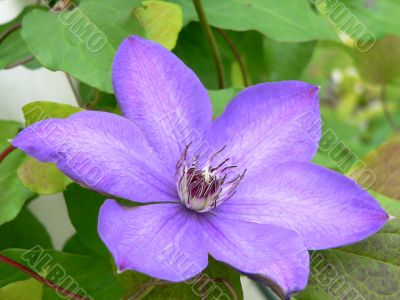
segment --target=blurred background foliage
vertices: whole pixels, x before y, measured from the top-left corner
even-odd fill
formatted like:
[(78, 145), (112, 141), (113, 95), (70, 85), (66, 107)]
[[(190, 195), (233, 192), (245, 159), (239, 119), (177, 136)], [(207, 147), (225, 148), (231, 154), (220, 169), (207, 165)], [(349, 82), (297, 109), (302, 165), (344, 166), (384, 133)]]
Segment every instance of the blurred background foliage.
[[(222, 113), (226, 105), (236, 93), (247, 86), (263, 82), (295, 79), (309, 82), (320, 86), (320, 103), (323, 122), (323, 134), (333, 133), (336, 141), (330, 151), (320, 149), (315, 158), (316, 163), (346, 174), (363, 164), (375, 173), (376, 180), (370, 189), (391, 215), (400, 217), (400, 140), (398, 136), (400, 124), (400, 2), (396, 0), (221, 0), (203, 0), (202, 4), (220, 52), (224, 79), (223, 89), (219, 84), (211, 50), (200, 25), (193, 3), (188, 0), (143, 1), (137, 0), (85, 0), (75, 1), (62, 0), (58, 1), (41, 1), (25, 8), (15, 20), (0, 26), (0, 69), (9, 69), (20, 65), (33, 69), (42, 67), (67, 73), (80, 108), (43, 101), (32, 103), (23, 108), (27, 124), (33, 124), (38, 117), (31, 114), (31, 107), (40, 107), (48, 117), (65, 117), (81, 109), (102, 110), (119, 113), (111, 82), (111, 67), (114, 54), (121, 41), (129, 35), (136, 34), (155, 40), (171, 50), (195, 71), (209, 91), (212, 99), (215, 118)], [(98, 209), (104, 200), (102, 196), (73, 184), (51, 164), (42, 164), (16, 150), (0, 167), (0, 227), (1, 250), (18, 260), (20, 251), (12, 248), (29, 248), (39, 243), (51, 253), (57, 262), (70, 267), (68, 271), (98, 299), (117, 299), (121, 294), (134, 295), (142, 282), (151, 280), (137, 273), (114, 276), (108, 253), (97, 236), (96, 226)], [(319, 252), (324, 257), (323, 262), (335, 269), (322, 280), (321, 270), (312, 267), (309, 288), (295, 297), (300, 299), (400, 299), (400, 224), (398, 219), (389, 223), (382, 232), (355, 246)], [(53, 250), (46, 230), (25, 206), (39, 194), (50, 194), (63, 191), (71, 220), (77, 232), (66, 244), (62, 252)], [(56, 294), (6, 266), (0, 265), (0, 299), (59, 299)], [(155, 288), (155, 284), (142, 297), (146, 299), (194, 299), (187, 286), (179, 285)], [(230, 278), (239, 297), (243, 298), (237, 272), (213, 261), (206, 272), (212, 276)], [(340, 297), (320, 282), (339, 275), (362, 296), (357, 298), (349, 292)], [(0, 151), (7, 149), (8, 141), (25, 125), (3, 119), (0, 123)], [(366, 51), (357, 47), (363, 40), (363, 32), (371, 33), (375, 43)], [(275, 298), (270, 289), (261, 288), (266, 298)], [(106, 281), (105, 287), (99, 288), (98, 276)], [(22, 290), (27, 290), (26, 295), (17, 294)], [(337, 153), (331, 152), (338, 145)]]

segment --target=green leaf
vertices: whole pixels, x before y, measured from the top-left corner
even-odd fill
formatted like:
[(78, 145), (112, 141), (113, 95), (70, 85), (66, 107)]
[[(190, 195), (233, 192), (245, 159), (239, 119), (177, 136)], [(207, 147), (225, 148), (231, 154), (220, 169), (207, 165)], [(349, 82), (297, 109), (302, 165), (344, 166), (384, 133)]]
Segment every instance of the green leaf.
[(299, 79), (303, 71), (310, 61), (316, 45), (316, 42), (290, 43), (283, 43), (274, 41), (270, 39), (264, 39), (264, 48), (265, 52), (264, 56), (265, 60), (266, 68), (268, 72), (269, 81), (294, 80)]
[[(26, 201), (35, 196), (35, 194), (23, 186), (17, 175), (17, 170), (25, 157), (24, 153), (18, 150), (15, 150), (4, 159), (0, 165), (0, 225), (12, 220), (16, 217)], [(0, 152), (10, 145), (7, 140), (12, 138), (17, 134), (20, 124), (12, 121), (0, 121)]]
[[(349, 26), (349, 30), (351, 31), (357, 28), (356, 24), (362, 24), (368, 30), (373, 32), (377, 39), (388, 34), (394, 34), (399, 35), (400, 29), (399, 17), (400, 13), (400, 2), (396, 0), (376, 0), (372, 1), (362, 0), (339, 0), (343, 4), (351, 11), (354, 21), (350, 22), (345, 25)], [(345, 14), (340, 17), (345, 18)], [(337, 15), (340, 12), (336, 12)]]
[[(265, 49), (264, 45), (265, 43), (266, 37), (256, 31), (237, 32), (233, 31), (227, 31), (226, 33), (230, 36), (238, 50), (240, 54), (242, 59), (249, 78), (249, 85), (268, 81), (268, 71), (265, 62), (265, 60), (261, 59), (265, 57)], [(231, 60), (233, 61), (237, 68), (239, 67), (237, 62), (235, 58), (231, 56)], [(224, 52), (231, 54), (231, 49), (225, 49)], [(244, 85), (241, 85), (237, 87), (244, 87)]]
[(370, 175), (370, 180), (365, 179), (365, 183), (370, 189), (395, 199), (400, 200), (400, 177), (399, 173), (400, 167), (400, 158), (398, 154), (400, 150), (400, 137), (394, 137), (386, 142), (377, 149), (368, 154), (361, 162), (348, 172), (351, 177), (356, 178), (360, 178), (360, 183), (364, 183), (361, 174), (366, 174), (365, 176)]
[(82, 82), (78, 82), (78, 88), (81, 102), (85, 108), (92, 110), (99, 110), (103, 111), (114, 112), (117, 106), (117, 102), (114, 94), (105, 93), (98, 90)]
[(243, 293), (240, 280), (240, 274), (230, 267), (211, 258), (210, 257), (208, 267), (201, 274), (190, 280), (180, 283), (171, 284), (164, 282), (158, 282), (158, 284), (152, 284), (155, 280), (143, 274), (131, 271), (120, 274), (117, 278), (124, 287), (127, 298), (135, 296), (139, 299), (148, 300), (166, 300), (189, 299), (198, 300), (202, 299), (206, 296), (207, 299), (234, 299), (243, 300)]
[[(179, 36), (178, 42), (173, 52), (192, 69), (208, 89), (218, 89), (215, 67), (212, 62), (212, 58), (210, 50), (199, 23), (192, 22), (182, 30)], [(238, 32), (226, 31), (227, 34), (232, 40), (239, 52), (248, 75), (250, 83), (257, 83), (267, 81), (267, 71), (262, 58), (263, 54), (263, 41), (264, 37), (259, 33), (255, 31)], [(238, 67), (236, 59), (226, 42), (216, 30), (213, 31), (221, 54), (226, 80), (226, 87), (236, 83), (233, 77), (235, 77), (234, 70)], [(241, 81), (239, 87), (244, 86)]]
[[(327, 20), (325, 16), (318, 15), (312, 8), (309, 1), (303, 0), (294, 1), (292, 0), (255, 0), (251, 1), (245, 0), (226, 0), (222, 1), (208, 0), (203, 0), (202, 3), (210, 25), (220, 28), (241, 31), (252, 30), (256, 30), (275, 40), (285, 42), (298, 42), (323, 39), (339, 41), (336, 33), (334, 29)], [(183, 7), (185, 24), (193, 20), (197, 20), (197, 15), (191, 1), (181, 0), (170, 1), (179, 4)]]
[(11, 283), (4, 287), (0, 288), (0, 299), (15, 300), (42, 300), (43, 286), (40, 282), (35, 279), (31, 278), (31, 279), (24, 280)]
[(400, 60), (398, 59), (400, 56), (400, 37), (392, 36), (387, 36), (376, 43), (368, 52), (360, 53), (356, 56), (356, 65), (361, 74), (364, 79), (372, 83), (384, 85), (394, 83), (400, 76)]
[(46, 229), (32, 213), (26, 208), (23, 208), (20, 212), (16, 218), (10, 222), (7, 223), (0, 226), (0, 250), (8, 248), (30, 248), (36, 245), (39, 245), (44, 248), (52, 249), (52, 243), (49, 235)]
[(111, 68), (113, 57), (118, 46), (124, 38), (132, 34), (144, 35), (143, 29), (132, 13), (132, 9), (139, 6), (139, 1), (123, 0), (106, 0), (102, 1), (92, 0), (81, 0), (78, 8), (71, 5), (72, 10), (66, 10), (58, 14), (48, 11), (34, 10), (24, 17), (21, 35), (37, 60), (44, 66), (51, 70), (62, 70), (70, 74), (79, 80), (100, 90), (111, 93), (113, 92), (111, 81)]
[(22, 108), (25, 120), (27, 126), (46, 119), (53, 118), (66, 118), (74, 113), (78, 112), (83, 110), (81, 108), (66, 104), (59, 103), (46, 101), (35, 101), (27, 104)]
[[(287, 79), (298, 79), (308, 64), (313, 54), (316, 42), (293, 43), (280, 43), (267, 38), (255, 31), (238, 32), (232, 31), (225, 31), (230, 38), (240, 54), (250, 84), (254, 84), (269, 81), (277, 81)], [(212, 63), (212, 58), (201, 28), (198, 23), (191, 23), (182, 30), (176, 47), (174, 51), (189, 67), (193, 69), (207, 88), (212, 89), (217, 89), (217, 84), (215, 68)], [(218, 32), (214, 30), (214, 32), (221, 54), (226, 80), (227, 86), (244, 87), (242, 74), (237, 61), (228, 45)]]
[(147, 37), (159, 43), (168, 49), (172, 49), (175, 47), (178, 35), (183, 25), (183, 18), (181, 6), (175, 4), (162, 1), (149, 0), (141, 2), (144, 7), (138, 7), (132, 11), (142, 25), (147, 35)]
[[(2, 69), (9, 65), (20, 61), (32, 55), (30, 51), (21, 37), (21, 30), (19, 29), (9, 35), (0, 45), (0, 69)], [(0, 26), (0, 35), (4, 32), (12, 27), (21, 22), (22, 18), (31, 11), (39, 6), (27, 6), (15, 19), (7, 23)], [(27, 65), (30, 66), (34, 66), (37, 64), (32, 62)]]
[(209, 90), (208, 92), (210, 96), (212, 104), (213, 110), (213, 117), (217, 117), (222, 114), (225, 108), (228, 104), (240, 90), (241, 89), (231, 87), (231, 88), (224, 89), (220, 90)]
[(0, 120), (0, 151), (2, 151), (10, 145), (9, 140), (13, 138), (18, 132), (21, 126), (21, 124), (15, 121), (12, 121)]
[(400, 246), (400, 202), (394, 200), (378, 194), (374, 194), (385, 210), (390, 214), (397, 218), (388, 221), (384, 228), (376, 234), (361, 242), (351, 246), (336, 249), (312, 252), (311, 259), (311, 272), (308, 287), (295, 297), (300, 300), (319, 299), (329, 300), (344, 299), (387, 300), (400, 299), (400, 291), (399, 287), (400, 277), (400, 261), (398, 253)]
[[(83, 296), (87, 295), (96, 300), (122, 299), (122, 290), (114, 276), (112, 267), (109, 261), (89, 256), (69, 254), (51, 250), (44, 250), (38, 247), (29, 250), (13, 249), (9, 249), (1, 252), (1, 254), (21, 263), (40, 274), (46, 274), (47, 279), (67, 289), (71, 289)], [(2, 274), (0, 281), (0, 287), (18, 280), (23, 280), (28, 277), (16, 269), (4, 264), (0, 264), (0, 274)], [(51, 288), (44, 287), (42, 300), (59, 300), (60, 298)]]
[(317, 85), (321, 87), (320, 94), (319, 93), (321, 100), (331, 100), (332, 96), (331, 97), (332, 84), (332, 76), (333, 72), (345, 70), (354, 65), (353, 59), (345, 49), (348, 48), (340, 47), (338, 44), (330, 42), (319, 42), (316, 46), (310, 62), (302, 75), (301, 79), (307, 82)]
[(97, 232), (98, 216), (99, 210), (106, 197), (95, 192), (81, 187), (77, 184), (71, 184), (64, 193), (64, 195), (70, 219), (77, 233), (81, 242), (88, 248), (98, 255), (108, 257), (108, 251), (102, 242)]
[(67, 240), (63, 247), (63, 252), (65, 252), (73, 254), (86, 255), (91, 256), (96, 255), (93, 250), (86, 246), (82, 241), (79, 234), (75, 234)]
[(74, 182), (70, 178), (64, 175), (57, 167), (54, 163), (43, 163), (32, 157), (28, 157), (24, 162), (18, 169), (18, 175), (21, 181), (26, 187), (32, 191), (42, 195), (48, 195), (53, 194), (64, 191), (68, 184)]
[[(212, 56), (209, 47), (202, 31), (201, 26), (197, 23), (191, 23), (181, 31), (176, 47), (174, 49), (174, 53), (187, 65), (193, 70), (207, 88), (216, 89), (218, 88), (215, 67), (212, 61)], [(224, 67), (225, 74), (229, 74), (232, 61), (230, 50), (226, 48), (224, 41), (222, 41), (220, 35), (216, 35), (217, 43), (220, 48)]]

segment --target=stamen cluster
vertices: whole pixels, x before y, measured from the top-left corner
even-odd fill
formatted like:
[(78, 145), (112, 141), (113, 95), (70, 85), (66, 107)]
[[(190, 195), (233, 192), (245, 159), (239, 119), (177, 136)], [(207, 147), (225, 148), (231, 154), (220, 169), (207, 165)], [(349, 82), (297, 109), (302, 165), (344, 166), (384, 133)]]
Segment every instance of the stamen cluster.
[(233, 196), (238, 185), (245, 175), (246, 170), (239, 174), (233, 171), (238, 166), (232, 165), (226, 165), (230, 158), (225, 159), (214, 167), (212, 164), (218, 155), (222, 153), (226, 146), (214, 153), (207, 161), (202, 169), (199, 169), (199, 161), (200, 155), (197, 155), (192, 158), (188, 158), (189, 144), (184, 150), (180, 159), (177, 163), (177, 168), (176, 172), (178, 193), (182, 202), (188, 208), (200, 212), (206, 212), (216, 207)]

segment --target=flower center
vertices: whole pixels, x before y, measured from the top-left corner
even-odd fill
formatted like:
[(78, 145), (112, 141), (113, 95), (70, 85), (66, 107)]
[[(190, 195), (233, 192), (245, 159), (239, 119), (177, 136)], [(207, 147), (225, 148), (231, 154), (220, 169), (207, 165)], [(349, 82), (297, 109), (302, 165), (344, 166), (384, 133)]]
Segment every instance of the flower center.
[(213, 161), (225, 148), (225, 146), (210, 157), (203, 168), (199, 169), (199, 155), (192, 158), (188, 158), (188, 154), (189, 144), (184, 150), (180, 159), (177, 164), (177, 172), (176, 170), (178, 192), (182, 203), (188, 208), (200, 212), (206, 212), (220, 205), (220, 204), (233, 196), (236, 188), (244, 176), (246, 171), (240, 174), (233, 171), (237, 166), (231, 165), (227, 165), (229, 158), (224, 159), (220, 163), (213, 166)]

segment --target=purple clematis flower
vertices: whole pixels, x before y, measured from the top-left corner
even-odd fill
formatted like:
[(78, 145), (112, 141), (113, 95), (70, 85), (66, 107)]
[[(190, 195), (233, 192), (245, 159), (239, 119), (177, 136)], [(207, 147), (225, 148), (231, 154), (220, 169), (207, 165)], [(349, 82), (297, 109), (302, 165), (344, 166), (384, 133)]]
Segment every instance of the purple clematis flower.
[(308, 276), (308, 249), (323, 249), (357, 242), (378, 231), (386, 222), (388, 215), (370, 195), (348, 178), (310, 162), (317, 149), (320, 136), (320, 115), (316, 86), (297, 81), (259, 84), (244, 90), (233, 99), (220, 117), (213, 122), (210, 100), (206, 90), (193, 72), (173, 54), (159, 45), (132, 35), (122, 43), (117, 52), (113, 66), (113, 83), (116, 95), (124, 117), (104, 112), (85, 111), (77, 113), (66, 119), (48, 119), (35, 124), (22, 131), (13, 141), (13, 145), (42, 161), (55, 162), (65, 174), (99, 192), (147, 204), (137, 207), (125, 207), (112, 200), (107, 200), (100, 209), (98, 232), (112, 254), (120, 271), (133, 269), (157, 278), (177, 282), (189, 279), (207, 267), (209, 255), (245, 273), (264, 277), (277, 283), (286, 295), (305, 288)]

